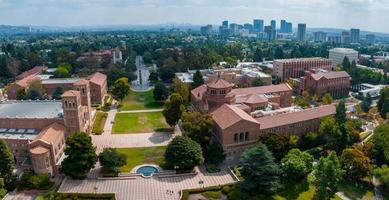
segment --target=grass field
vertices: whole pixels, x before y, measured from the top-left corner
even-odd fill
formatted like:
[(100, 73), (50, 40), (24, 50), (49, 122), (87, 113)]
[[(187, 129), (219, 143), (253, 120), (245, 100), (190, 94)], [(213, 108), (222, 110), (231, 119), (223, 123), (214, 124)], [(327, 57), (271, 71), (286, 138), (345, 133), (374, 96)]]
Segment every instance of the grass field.
[(161, 132), (164, 131), (170, 131), (169, 127), (165, 121), (164, 116), (163, 118), (162, 112), (146, 112), (144, 113), (117, 113), (115, 117), (115, 121), (113, 127), (113, 134), (137, 133), (145, 133), (157, 131)]
[(109, 114), (104, 112), (98, 111), (97, 110), (95, 120), (93, 124), (92, 131), (93, 133), (98, 135), (102, 134), (104, 130), (104, 126), (108, 115)]
[(163, 102), (156, 102), (153, 97), (153, 90), (151, 90), (147, 92), (137, 92), (131, 91), (129, 95), (123, 100), (120, 103), (119, 107), (119, 111), (128, 110), (138, 110), (151, 109), (155, 109), (162, 108), (163, 106)]
[(117, 148), (117, 151), (126, 155), (127, 159), (127, 165), (124, 166), (120, 168), (121, 173), (122, 172), (128, 172), (133, 168), (138, 165), (145, 164), (145, 163), (150, 164), (155, 164), (161, 166), (163, 166), (164, 162), (164, 155), (166, 148), (166, 146), (159, 146), (158, 147), (154, 147), (132, 148)]

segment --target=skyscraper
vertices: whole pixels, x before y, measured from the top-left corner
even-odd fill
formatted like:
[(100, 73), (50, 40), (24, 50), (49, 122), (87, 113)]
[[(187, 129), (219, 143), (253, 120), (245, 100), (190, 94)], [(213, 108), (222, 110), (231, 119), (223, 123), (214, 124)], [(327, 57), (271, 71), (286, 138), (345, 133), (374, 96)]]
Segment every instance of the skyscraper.
[(321, 31), (317, 32), (314, 32), (314, 42), (325, 42), (326, 40), (326, 33)]
[(271, 20), (271, 26), (273, 30), (276, 30), (276, 20)]
[(292, 23), (291, 22), (287, 22), (286, 25), (286, 33), (292, 33)]
[(243, 28), (249, 31), (249, 33), (253, 33), (253, 25), (248, 23), (245, 23), (243, 26)]
[(350, 37), (350, 33), (347, 31), (343, 31), (341, 34), (341, 43), (346, 44), (350, 43), (350, 39), (351, 41)]
[(373, 34), (367, 34), (366, 37), (366, 43), (370, 44), (374, 44), (375, 42), (375, 35)]
[(253, 28), (255, 33), (260, 33), (264, 32), (264, 21), (260, 19), (254, 19), (253, 22)]
[(272, 28), (274, 27), (271, 26), (265, 26), (264, 29), (266, 38), (264, 39), (269, 40), (275, 40), (276, 38), (276, 30)]
[(305, 40), (306, 32), (306, 24), (298, 24), (297, 40), (299, 41), (303, 41)]
[(280, 31), (282, 33), (286, 33), (287, 31), (287, 24), (286, 20), (281, 20)]
[(351, 43), (359, 43), (360, 37), (360, 29), (351, 29), (350, 32), (351, 33), (350, 40)]
[(203, 25), (200, 29), (202, 35), (208, 35), (212, 33), (212, 25), (208, 24), (209, 25), (204, 26)]
[(228, 28), (229, 24), (230, 23), (226, 20), (222, 22), (222, 26), (224, 26)]

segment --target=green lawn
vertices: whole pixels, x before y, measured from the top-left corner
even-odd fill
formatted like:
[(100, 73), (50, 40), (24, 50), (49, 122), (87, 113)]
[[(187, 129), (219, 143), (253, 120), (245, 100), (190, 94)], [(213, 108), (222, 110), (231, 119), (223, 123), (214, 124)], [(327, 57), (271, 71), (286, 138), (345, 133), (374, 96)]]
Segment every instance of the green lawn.
[(120, 102), (119, 111), (128, 110), (135, 110), (152, 109), (156, 109), (164, 107), (162, 102), (156, 102), (153, 97), (153, 90), (151, 90), (147, 92), (137, 92), (131, 91), (129, 95), (123, 100)]
[(148, 112), (146, 113), (117, 113), (115, 117), (115, 121), (113, 127), (113, 134), (137, 133), (145, 133), (157, 131), (170, 131), (168, 125), (165, 121), (164, 116), (163, 118), (162, 112)]
[(117, 151), (126, 155), (127, 159), (127, 165), (121, 167), (120, 171), (123, 172), (128, 172), (136, 166), (139, 165), (147, 163), (148, 164), (156, 164), (160, 166), (163, 166), (164, 162), (164, 155), (166, 148), (166, 146), (159, 146), (157, 147), (153, 147), (131, 148), (117, 148)]
[(102, 134), (104, 130), (104, 126), (108, 115), (109, 114), (104, 112), (98, 111), (97, 110), (95, 120), (93, 124), (92, 131), (93, 133), (98, 135)]

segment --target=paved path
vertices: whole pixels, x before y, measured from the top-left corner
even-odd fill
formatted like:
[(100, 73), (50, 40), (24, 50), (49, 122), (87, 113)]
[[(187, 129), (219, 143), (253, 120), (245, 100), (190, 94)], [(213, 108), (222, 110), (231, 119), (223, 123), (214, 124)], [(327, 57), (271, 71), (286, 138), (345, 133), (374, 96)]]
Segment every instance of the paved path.
[(337, 192), (336, 195), (343, 200), (352, 200), (346, 196), (345, 196), (343, 192)]
[(162, 109), (146, 109), (144, 110), (132, 110), (118, 111), (118, 113), (138, 113), (153, 112), (160, 112), (164, 110)]
[[(163, 177), (154, 177), (148, 178), (136, 177), (133, 179), (122, 179), (108, 180), (96, 179), (76, 180), (66, 179), (59, 188), (59, 192), (64, 193), (115, 193), (118, 200), (128, 200), (132, 199), (141, 200), (175, 200), (179, 199), (179, 192), (183, 189), (191, 189), (200, 188), (199, 181), (204, 181), (203, 187), (227, 184), (230, 183), (235, 183), (236, 181), (227, 168), (220, 172), (216, 173), (210, 173), (198, 171), (197, 175), (169, 177), (161, 178)], [(174, 194), (168, 194), (166, 190), (172, 190)], [(93, 189), (97, 187), (97, 190)]]

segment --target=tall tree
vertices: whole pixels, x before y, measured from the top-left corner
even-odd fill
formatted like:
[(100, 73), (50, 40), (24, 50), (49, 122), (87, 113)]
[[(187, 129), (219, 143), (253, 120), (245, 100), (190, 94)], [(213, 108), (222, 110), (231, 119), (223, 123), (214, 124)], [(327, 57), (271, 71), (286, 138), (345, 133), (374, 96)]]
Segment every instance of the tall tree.
[(260, 143), (256, 146), (251, 148), (246, 149), (242, 154), (240, 163), (242, 167), (241, 175), (243, 176), (244, 180), (242, 183), (244, 188), (253, 193), (260, 191), (267, 193), (273, 193), (277, 191), (280, 187), (280, 176), (282, 172), (280, 168), (276, 163), (274, 158), (271, 153), (267, 148), (266, 145)]
[(287, 175), (288, 179), (292, 179), (297, 180), (303, 178), (304, 178), (312, 171), (313, 155), (312, 157), (309, 153), (303, 152), (302, 152), (298, 149), (293, 149), (288, 152), (288, 154), (282, 159), (281, 164), (284, 173)]
[(372, 99), (369, 93), (368, 93), (366, 97), (364, 97), (362, 102), (361, 105), (362, 110), (366, 113), (369, 111), (372, 104)]
[(185, 104), (186, 106), (189, 102), (189, 86), (186, 84), (180, 81), (180, 80), (176, 78), (174, 79), (173, 80), (173, 93), (176, 93), (179, 94), (182, 98), (184, 106)]
[(315, 195), (319, 199), (326, 200), (331, 198), (337, 190), (338, 185), (341, 180), (343, 175), (344, 175), (344, 171), (341, 167), (339, 160), (335, 152), (331, 152), (328, 157), (321, 157), (318, 162), (313, 171), (314, 181), (313, 182), (317, 189)]
[[(383, 165), (383, 166), (376, 168), (373, 172), (373, 173), (384, 185), (388, 190), (389, 188), (389, 166), (387, 165)], [(386, 191), (388, 191), (387, 189)]]
[(67, 156), (61, 164), (61, 168), (65, 175), (69, 176), (74, 179), (85, 179), (87, 175), (91, 168), (93, 168), (98, 158), (96, 154), (96, 149), (92, 143), (91, 137), (85, 133), (73, 133), (66, 139), (66, 143), (65, 154)]
[(33, 80), (33, 81), (29, 83), (29, 88), (27, 89), (26, 96), (27, 99), (35, 100), (39, 99), (43, 99), (45, 92), (45, 91), (40, 80)]
[(365, 156), (363, 152), (355, 148), (350, 148), (343, 150), (342, 155), (341, 153), (340, 159), (342, 166), (342, 167), (345, 171), (345, 177), (349, 180), (354, 181), (358, 181), (362, 178), (366, 177), (370, 172), (372, 168), (370, 164), (370, 159), (366, 156)]
[(322, 104), (327, 105), (331, 104), (333, 101), (333, 100), (332, 96), (328, 93), (326, 93), (322, 98)]
[(112, 171), (117, 172), (119, 171), (118, 168), (123, 166), (127, 164), (127, 158), (124, 154), (117, 152), (117, 150), (113, 148), (105, 148), (99, 155), (99, 160), (102, 166)]
[(149, 82), (153, 84), (156, 84), (159, 80), (158, 73), (154, 71), (151, 71), (149, 77)]
[(57, 87), (53, 93), (52, 98), (57, 100), (61, 99), (61, 96), (64, 92), (64, 88), (62, 87)]
[(347, 68), (348, 70), (351, 66), (351, 64), (349, 59), (346, 55), (346, 58), (345, 56), (342, 62), (342, 66), (347, 72)]
[(178, 93), (173, 93), (170, 97), (165, 103), (164, 109), (163, 112), (162, 112), (165, 118), (167, 123), (172, 127), (173, 127), (177, 124), (181, 117), (185, 109), (182, 98)]
[(193, 88), (196, 88), (204, 84), (203, 76), (199, 70), (197, 70), (195, 74), (193, 76), (193, 85), (192, 83)]
[(166, 165), (170, 168), (174, 169), (183, 170), (193, 169), (194, 167), (203, 163), (204, 159), (202, 153), (201, 146), (197, 143), (188, 137), (184, 136), (178, 136), (173, 139), (168, 145), (165, 154)]
[(338, 123), (345, 123), (346, 121), (346, 111), (345, 102), (343, 98), (338, 104), (336, 108), (336, 112), (335, 117)]
[(378, 164), (389, 164), (389, 125), (387, 124), (380, 124), (374, 131), (374, 135), (372, 136), (373, 150), (373, 154), (375, 159)]
[(166, 85), (160, 82), (159, 82), (155, 84), (153, 92), (153, 96), (156, 101), (164, 101), (168, 98), (169, 94), (169, 89), (165, 86)]
[(129, 94), (130, 90), (130, 86), (128, 80), (128, 78), (124, 77), (117, 79), (114, 84), (112, 88), (112, 93), (113, 95), (121, 100), (123, 99)]
[(13, 185), (14, 177), (13, 171), (15, 167), (14, 157), (13, 156), (5, 141), (1, 139), (0, 140), (0, 178), (3, 178), (6, 186), (9, 185)]

